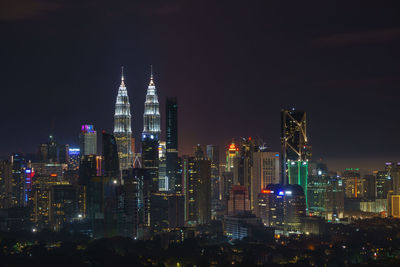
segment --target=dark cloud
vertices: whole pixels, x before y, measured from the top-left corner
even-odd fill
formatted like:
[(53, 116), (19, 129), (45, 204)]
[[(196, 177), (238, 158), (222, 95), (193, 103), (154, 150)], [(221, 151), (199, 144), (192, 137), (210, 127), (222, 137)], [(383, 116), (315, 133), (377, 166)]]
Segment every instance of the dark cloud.
[(384, 29), (365, 32), (355, 32), (335, 34), (328, 36), (321, 37), (313, 40), (314, 43), (319, 45), (334, 46), (343, 46), (357, 44), (385, 43), (391, 41), (400, 39), (400, 28), (394, 28), (392, 29)]

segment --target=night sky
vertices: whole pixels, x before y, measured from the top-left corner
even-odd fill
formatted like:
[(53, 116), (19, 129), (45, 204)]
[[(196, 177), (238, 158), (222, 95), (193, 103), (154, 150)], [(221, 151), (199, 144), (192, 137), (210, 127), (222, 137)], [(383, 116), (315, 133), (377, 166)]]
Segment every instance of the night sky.
[(94, 124), (97, 131), (105, 130), (112, 133), (115, 100), (120, 80), (120, 67), (125, 65), (125, 78), (132, 109), (134, 134), (138, 138), (143, 128), (142, 121), (145, 94), (149, 80), (150, 64), (153, 64), (155, 80), (159, 95), (162, 117), (162, 129), (165, 134), (165, 96), (178, 96), (179, 108), (179, 147), (181, 154), (191, 153), (195, 144), (218, 144), (223, 148), (234, 138), (245, 136), (261, 137), (274, 151), (280, 151), (280, 108), (294, 107), (308, 112), (308, 134), (314, 159), (322, 158), (330, 168), (359, 167), (369, 170), (381, 168), (387, 160), (400, 160), (399, 86), (400, 82), (400, 17), (394, 1), (152, 1), (99, 1), (1, 0), (0, 13), (0, 76), (1, 104), (0, 156), (5, 157), (12, 152), (35, 152), (39, 143), (47, 141), (48, 135), (53, 132), (58, 142), (77, 146), (79, 129), (82, 123)]

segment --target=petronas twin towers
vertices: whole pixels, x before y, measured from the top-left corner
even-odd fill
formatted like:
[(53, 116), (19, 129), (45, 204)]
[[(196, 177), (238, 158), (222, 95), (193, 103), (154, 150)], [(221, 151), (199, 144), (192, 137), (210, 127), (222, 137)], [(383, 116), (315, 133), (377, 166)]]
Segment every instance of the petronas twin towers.
[[(122, 70), (121, 83), (119, 87), (118, 94), (116, 99), (114, 121), (114, 134), (117, 144), (118, 153), (120, 165), (120, 169), (123, 170), (132, 167), (133, 163), (133, 155), (134, 151), (132, 151), (132, 137), (130, 103), (124, 79), (123, 70)], [(160, 132), (160, 118), (159, 105), (157, 93), (153, 79), (153, 75), (151, 72), (150, 82), (147, 91), (144, 113), (144, 125), (143, 134), (153, 134), (159, 136)]]

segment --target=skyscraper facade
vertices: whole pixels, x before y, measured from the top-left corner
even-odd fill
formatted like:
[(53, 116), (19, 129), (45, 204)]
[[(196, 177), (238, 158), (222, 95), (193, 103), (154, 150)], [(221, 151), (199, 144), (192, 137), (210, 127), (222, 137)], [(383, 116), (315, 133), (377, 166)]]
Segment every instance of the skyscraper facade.
[(179, 165), (178, 167), (178, 114), (177, 97), (171, 97), (166, 99), (166, 174), (168, 182), (168, 187), (170, 191), (177, 191), (175, 187), (177, 179), (179, 179), (178, 174)]
[(233, 140), (232, 142), (229, 146), (228, 150), (226, 152), (226, 172), (233, 172), (234, 166), (234, 162), (236, 157), (238, 157), (239, 153), (239, 149), (235, 144)]
[(118, 151), (117, 144), (116, 140), (114, 136), (103, 131), (102, 135), (103, 139), (103, 159), (104, 175), (108, 177), (117, 178), (119, 178), (119, 164)]
[(80, 150), (81, 156), (91, 155), (93, 154), (97, 154), (97, 134), (95, 130), (94, 131), (94, 127), (95, 126), (86, 124), (81, 126), (81, 131), (79, 136)]
[(127, 169), (133, 165), (132, 142), (131, 117), (130, 106), (129, 99), (126, 87), (124, 81), (124, 77), (122, 72), (121, 82), (116, 100), (115, 108), (114, 123), (114, 136), (117, 143), (119, 162), (121, 170)]
[(345, 189), (345, 197), (348, 198), (357, 198), (361, 197), (362, 193), (362, 182), (360, 178), (360, 172), (359, 168), (346, 168), (346, 169), (343, 173), (342, 178), (344, 183)]
[(308, 142), (306, 129), (306, 112), (302, 111), (298, 111), (294, 109), (289, 110), (281, 110), (281, 128), (282, 162), (281, 160), (282, 168), (282, 177), (283, 183), (288, 183), (288, 161), (307, 161), (311, 155), (311, 151), (307, 143)]
[(258, 197), (261, 191), (266, 188), (268, 184), (275, 184), (279, 183), (279, 174), (280, 169), (279, 160), (279, 153), (275, 152), (261, 151), (251, 153), (253, 154), (252, 158), (251, 179), (249, 189), (250, 187), (250, 206), (252, 211), (259, 217), (259, 202)]
[(221, 203), (220, 204), (221, 199), (220, 190), (220, 180), (219, 155), (219, 147), (214, 145), (207, 145), (206, 151), (207, 155), (207, 157), (211, 162), (211, 189), (212, 209), (214, 210), (218, 209)]
[(151, 74), (150, 81), (147, 91), (145, 103), (144, 108), (144, 113), (143, 117), (144, 123), (144, 127), (142, 135), (142, 167), (150, 170), (150, 175), (152, 178), (152, 191), (158, 191), (159, 177), (158, 173), (159, 161), (159, 156), (158, 152), (159, 144), (159, 140), (161, 131), (160, 128), (160, 118), (158, 97), (155, 85), (153, 79), (153, 74)]
[(160, 125), (160, 117), (158, 97), (156, 89), (153, 78), (153, 74), (151, 74), (150, 81), (147, 91), (144, 109), (144, 128), (143, 133), (146, 134), (150, 134), (157, 135), (158, 138), (160, 133), (161, 132)]

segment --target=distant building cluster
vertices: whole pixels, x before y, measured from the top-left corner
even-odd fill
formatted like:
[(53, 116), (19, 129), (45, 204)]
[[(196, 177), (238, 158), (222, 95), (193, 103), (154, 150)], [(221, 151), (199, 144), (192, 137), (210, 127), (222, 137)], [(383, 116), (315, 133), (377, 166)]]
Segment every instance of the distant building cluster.
[[(168, 234), (178, 241), (194, 234), (197, 227), (219, 221), (223, 227), (224, 235), (233, 240), (249, 237), (260, 231), (273, 231), (276, 236), (305, 233), (321, 233), (326, 223), (347, 223), (353, 219), (377, 216), (400, 218), (400, 164), (386, 163), (383, 169), (363, 176), (358, 168), (348, 168), (342, 172), (330, 171), (324, 162), (312, 160), (312, 148), (308, 142), (306, 112), (290, 109), (281, 110), (281, 151), (271, 151), (261, 139), (249, 137), (234, 140), (221, 150), (219, 145), (195, 145), (193, 155), (179, 155), (178, 142), (178, 101), (176, 97), (167, 97), (165, 104), (165, 140), (161, 140), (161, 124), (159, 103), (157, 91), (152, 72), (144, 104), (143, 123), (140, 146), (136, 147), (136, 141), (132, 136), (132, 116), (127, 88), (123, 74), (115, 102), (114, 129), (113, 134), (103, 131), (98, 135), (93, 124), (83, 124), (79, 130), (79, 148), (57, 143), (53, 134), (46, 143), (40, 144), (36, 155), (15, 153), (7, 160), (0, 161), (0, 231), (27, 229), (35, 232), (47, 229), (58, 231), (69, 225), (76, 225), (81, 232), (95, 238), (119, 235), (139, 239), (150, 239), (154, 236)], [(96, 146), (101, 143), (101, 150)]]

